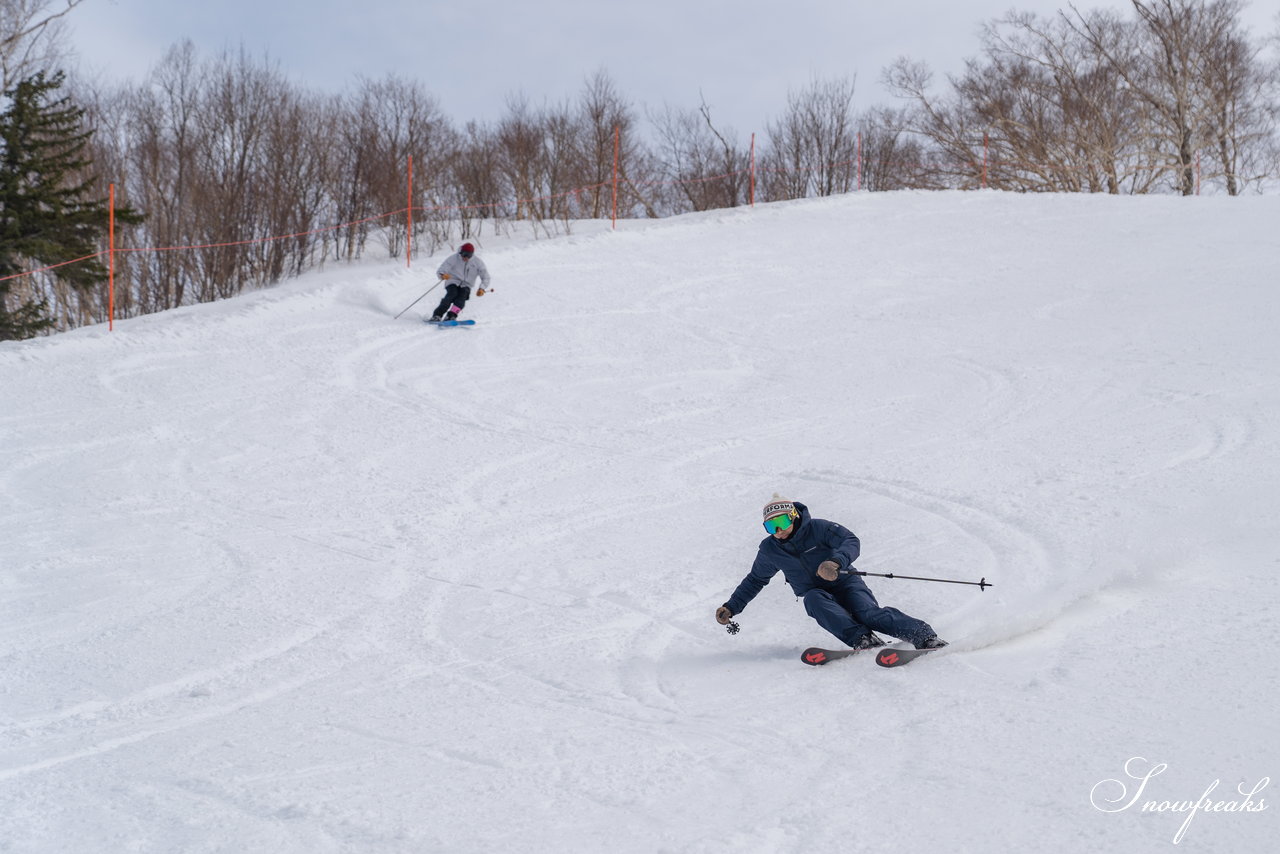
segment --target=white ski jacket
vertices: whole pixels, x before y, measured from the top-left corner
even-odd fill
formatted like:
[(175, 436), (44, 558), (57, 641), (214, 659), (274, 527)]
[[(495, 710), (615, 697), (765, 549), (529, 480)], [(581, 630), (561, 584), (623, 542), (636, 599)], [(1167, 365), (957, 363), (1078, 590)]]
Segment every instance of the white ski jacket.
[(482, 288), (488, 289), (490, 285), (490, 275), (484, 263), (477, 255), (468, 260), (461, 257), (460, 253), (455, 253), (445, 259), (438, 269), (438, 276), (448, 275), (447, 283), (460, 285), (468, 288), (472, 287), (478, 277)]

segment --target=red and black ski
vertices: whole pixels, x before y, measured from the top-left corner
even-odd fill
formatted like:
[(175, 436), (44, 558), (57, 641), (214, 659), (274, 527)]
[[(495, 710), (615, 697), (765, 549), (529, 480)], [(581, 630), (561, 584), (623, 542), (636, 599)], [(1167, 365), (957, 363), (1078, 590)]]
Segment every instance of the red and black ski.
[(891, 649), (881, 649), (876, 656), (876, 663), (883, 667), (896, 667), (904, 665), (925, 654), (936, 651), (936, 649)]
[(804, 663), (815, 666), (824, 665), (829, 662), (867, 651), (865, 650), (852, 649), (832, 650), (813, 647), (805, 650), (802, 654), (801, 658)]

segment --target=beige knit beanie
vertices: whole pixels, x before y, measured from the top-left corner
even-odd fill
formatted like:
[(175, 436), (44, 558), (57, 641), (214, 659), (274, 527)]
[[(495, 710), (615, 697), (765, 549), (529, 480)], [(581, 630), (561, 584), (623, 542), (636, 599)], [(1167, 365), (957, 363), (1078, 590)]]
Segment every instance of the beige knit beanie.
[(770, 502), (765, 505), (763, 509), (763, 519), (767, 520), (776, 516), (785, 515), (794, 517), (798, 515), (794, 504), (791, 500), (783, 498), (775, 492)]

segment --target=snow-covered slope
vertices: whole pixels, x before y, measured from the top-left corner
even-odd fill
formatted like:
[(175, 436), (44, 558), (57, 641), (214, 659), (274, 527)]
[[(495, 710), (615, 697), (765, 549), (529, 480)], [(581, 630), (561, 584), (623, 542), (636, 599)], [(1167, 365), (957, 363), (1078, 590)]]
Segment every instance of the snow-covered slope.
[[(1241, 796), (1280, 769), (1275, 725), (1280, 401), (1280, 198), (1200, 199), (906, 193), (856, 196), (621, 225), (618, 231), (482, 248), (497, 290), (468, 307), (478, 327), (443, 331), (395, 314), (430, 284), (437, 259), (330, 269), (268, 292), (0, 349), (0, 850), (19, 852), (609, 852), (1164, 851), (1184, 827), (1181, 851), (1262, 851), (1279, 831), (1269, 787)], [(953, 650), (892, 671), (859, 657), (817, 669), (798, 661), (804, 646), (833, 644), (777, 578), (738, 619), (743, 631), (730, 637), (711, 616), (748, 569), (760, 537), (759, 508), (776, 490), (853, 529), (863, 540), (862, 570), (995, 582), (993, 589), (871, 578), (880, 600), (932, 622)], [(1210, 797), (1254, 810), (1173, 812), (1218, 781)]]

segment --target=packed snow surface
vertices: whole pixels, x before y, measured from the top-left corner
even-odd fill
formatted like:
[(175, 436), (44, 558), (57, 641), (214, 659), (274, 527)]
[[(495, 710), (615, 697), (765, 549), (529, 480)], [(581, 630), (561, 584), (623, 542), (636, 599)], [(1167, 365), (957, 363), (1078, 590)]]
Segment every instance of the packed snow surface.
[[(437, 257), (338, 266), (241, 298), (0, 347), (0, 850), (7, 852), (1038, 852), (1265, 851), (1280, 837), (1276, 806), (1280, 523), (1280, 199), (981, 194), (866, 194), (576, 230), (570, 237), (478, 240), (497, 289), (467, 306), (475, 328), (435, 329), (420, 322), (439, 290), (396, 321), (392, 317), (433, 283)], [(813, 669), (799, 660), (805, 646), (834, 645), (778, 578), (741, 614), (733, 637), (712, 616), (748, 569), (763, 533), (759, 510), (775, 491), (858, 533), (863, 570), (995, 583), (993, 588), (869, 578), (880, 601), (931, 622), (952, 647), (895, 671), (861, 656)]]

